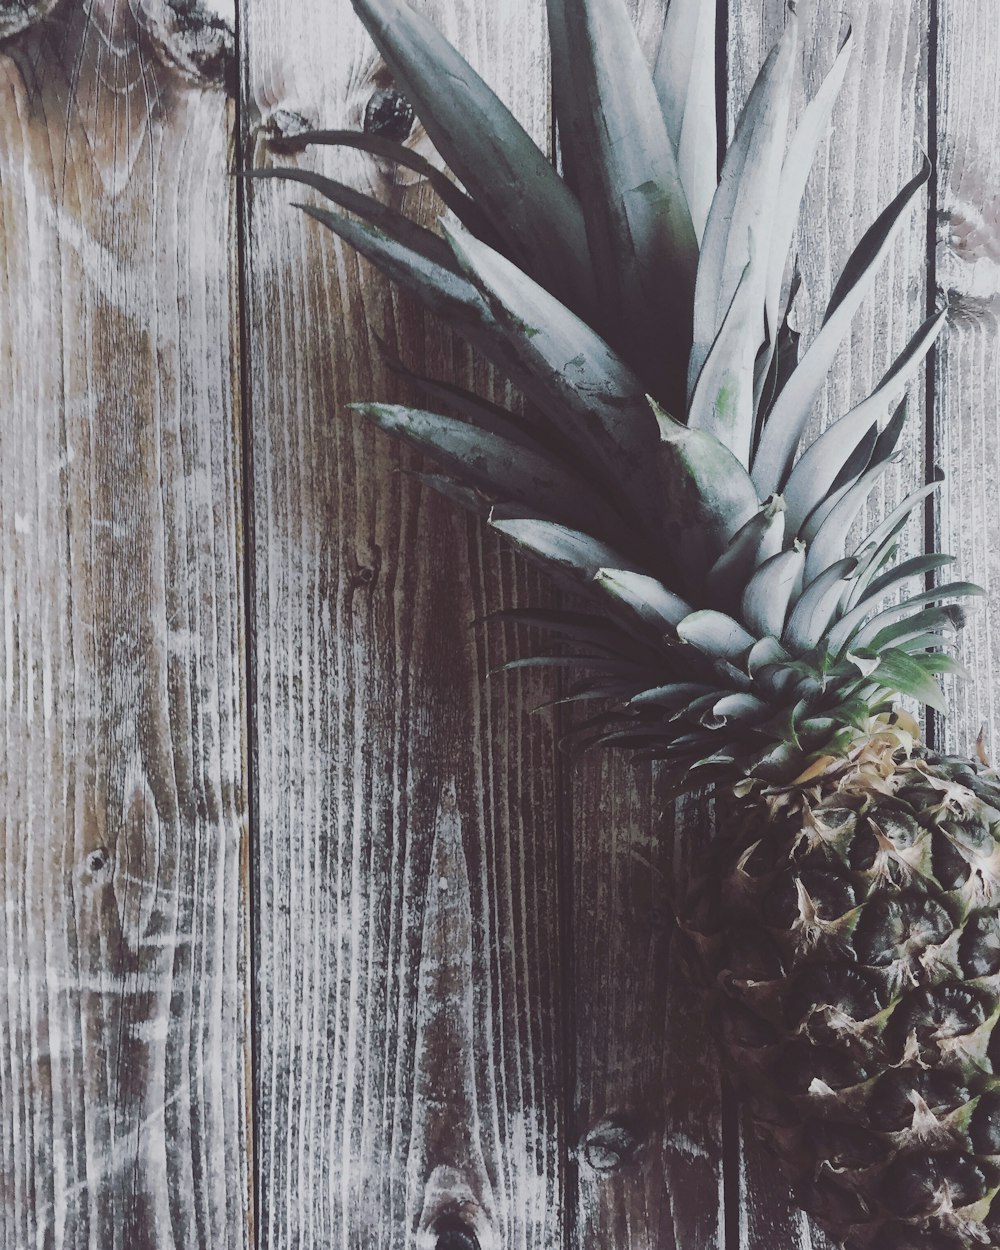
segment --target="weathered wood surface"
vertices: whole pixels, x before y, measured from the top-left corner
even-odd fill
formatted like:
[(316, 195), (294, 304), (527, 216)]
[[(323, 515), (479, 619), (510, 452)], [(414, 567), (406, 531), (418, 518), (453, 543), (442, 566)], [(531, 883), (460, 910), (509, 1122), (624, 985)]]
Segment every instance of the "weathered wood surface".
[[(237, 408), (232, 187), (227, 175), (231, 109), (215, 82), (185, 83), (161, 62), (143, 27), (144, 11), (96, 0), (28, 30), (0, 51), (0, 554), (3, 830), (0, 921), (0, 1244), (12, 1250), (164, 1250), (246, 1246), (250, 1238), (246, 1098), (248, 912), (243, 693), (241, 454)], [(25, 20), (51, 6), (22, 6)]]
[[(481, 1247), (551, 1247), (563, 1239), (566, 1162), (558, 776), (551, 717), (528, 714), (554, 692), (536, 678), (487, 676), (513, 642), (497, 624), (473, 630), (472, 620), (545, 593), (494, 540), (407, 474), (418, 462), (344, 411), (350, 400), (405, 393), (384, 363), (369, 325), (416, 370), (490, 385), (469, 355), (318, 225), (287, 207), (302, 189), (260, 184), (250, 193), (246, 262), (251, 395), (254, 646), (259, 844), (256, 893), (258, 1189), (262, 1246), (430, 1246), (453, 1225), (475, 1231)], [(430, 194), (355, 152), (282, 155), (268, 136), (289, 125), (359, 126), (389, 77), (346, 0), (309, 0), (290, 24), (285, 5), (259, 0), (247, 10), (241, 50), (255, 163), (304, 162), (378, 194), (430, 223), (441, 209)], [(450, 1), (423, 5), (474, 64), (483, 66), (541, 142), (551, 128), (543, 6), (529, 0), (496, 5)]]
[(959, 0), (939, 5), (940, 23), (937, 31), (935, 141), (938, 165), (934, 262), (939, 298), (950, 304), (949, 328), (938, 356), (933, 427), (933, 457), (946, 474), (936, 513), (937, 546), (956, 554), (961, 575), (979, 583), (991, 593), (987, 604), (976, 604), (961, 638), (960, 653), (976, 680), (949, 684), (953, 711), (940, 728), (946, 748), (968, 754), (981, 727), (992, 763), (1000, 759), (1000, 468), (1000, 220), (1000, 89), (995, 66), (1000, 40), (1000, 8)]
[[(528, 712), (559, 691), (535, 676), (487, 677), (515, 648), (505, 626), (469, 629), (470, 620), (551, 594), (510, 554), (412, 478), (420, 462), (344, 414), (351, 399), (414, 395), (385, 365), (370, 324), (410, 368), (493, 388), (489, 373), (350, 252), (287, 206), (303, 194), (280, 183), (249, 187), (237, 219), (229, 143), (235, 118), (242, 162), (316, 166), (431, 222), (439, 208), (420, 181), (354, 153), (296, 151), (287, 142), (304, 124), (359, 126), (391, 80), (345, 0), (239, 3), (238, 73), (233, 73), (232, 9), (146, 0), (134, 10), (99, 0), (88, 11), (0, 2), (0, 123), (0, 249), (12, 297), (0, 309), (0, 659), (4, 676), (4, 994), (0, 1000), (0, 1239), (4, 1246), (420, 1247), (435, 1250), (572, 1247), (623, 1250), (804, 1250), (827, 1243), (798, 1213), (724, 1096), (697, 1007), (675, 963), (664, 896), (684, 876), (707, 817), (695, 807), (663, 813), (651, 778), (604, 759), (577, 768), (555, 751), (558, 716)], [(949, 474), (933, 517), (938, 545), (957, 552), (961, 574), (997, 586), (997, 311), (1000, 306), (1000, 104), (991, 59), (1000, 31), (993, 9), (969, 0), (858, 0), (849, 13), (802, 0), (803, 64), (813, 90), (852, 19), (857, 49), (828, 148), (810, 184), (799, 325), (808, 338), (851, 244), (929, 149), (940, 157), (926, 212), (918, 207), (842, 357), (822, 422), (870, 388), (936, 296), (952, 305), (930, 415), (917, 385), (904, 458), (873, 505), (878, 513), (938, 463)], [(551, 134), (543, 0), (420, 0), (543, 144)], [(978, 682), (957, 690), (956, 712), (936, 732), (965, 752), (983, 722), (997, 753), (996, 608), (975, 614), (963, 645)], [(785, 16), (782, 0), (732, 0), (725, 47), (729, 127)], [(634, 0), (633, 11), (650, 54), (662, 27), (665, 0)], [(252, 856), (246, 840), (247, 794), (253, 796)], [(233, 326), (241, 292), (244, 352)]]

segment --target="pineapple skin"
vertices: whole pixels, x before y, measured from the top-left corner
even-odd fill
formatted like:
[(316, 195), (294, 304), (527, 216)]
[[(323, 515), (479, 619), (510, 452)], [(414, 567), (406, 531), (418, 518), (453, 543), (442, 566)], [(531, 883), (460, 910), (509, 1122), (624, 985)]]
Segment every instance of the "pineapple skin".
[(944, 1250), (1000, 1246), (1000, 923), (1000, 777), (983, 764), (898, 745), (889, 731), (874, 738), (812, 782), (738, 796), (717, 791), (718, 833), (711, 861), (688, 902), (684, 923), (701, 981), (708, 987), (724, 1060), (749, 1107), (756, 1133), (776, 1158), (804, 1207), (851, 1250)]

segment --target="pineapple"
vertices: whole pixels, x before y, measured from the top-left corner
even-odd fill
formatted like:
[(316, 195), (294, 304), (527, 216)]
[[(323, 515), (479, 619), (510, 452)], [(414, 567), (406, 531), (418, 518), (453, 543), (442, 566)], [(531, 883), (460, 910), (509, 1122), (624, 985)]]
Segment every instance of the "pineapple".
[(807, 444), (808, 419), (853, 317), (930, 173), (926, 161), (856, 244), (814, 339), (803, 348), (789, 322), (796, 286), (792, 249), (806, 177), (827, 130), (852, 47), (849, 34), (820, 89), (790, 127), (798, 61), (795, 5), (752, 90), (718, 174), (714, 80), (714, 3), (671, 0), (661, 51), (649, 70), (622, 0), (547, 0), (562, 169), (558, 173), (496, 96), (431, 25), (402, 0), (354, 0), (355, 7), (454, 179), (399, 143), (361, 133), (313, 132), (309, 142), (354, 145), (418, 170), (438, 192), (449, 213), (438, 234), (338, 182), (292, 168), (265, 171), (310, 185), (335, 206), (304, 208), (470, 339), (531, 403), (528, 418), (439, 379), (414, 378), (429, 407), (362, 403), (361, 415), (429, 455), (425, 484), (472, 510), (584, 601), (582, 607), (505, 614), (550, 643), (541, 655), (574, 673), (568, 699), (583, 709), (575, 738), (662, 763), (676, 790), (711, 787), (720, 830), (679, 919), (712, 1002), (722, 1049), (758, 1127), (806, 1206), (849, 1248), (1000, 1246), (1000, 1004), (1000, 781), (984, 760), (947, 759), (926, 748), (901, 696), (943, 710), (937, 675), (962, 671), (946, 647), (964, 620), (958, 601), (981, 591), (963, 580), (927, 587), (927, 578), (953, 561), (943, 554), (899, 558), (902, 531), (937, 485), (922, 485), (858, 541), (853, 527), (867, 496), (894, 459), (906, 416), (905, 392), (944, 324), (944, 312), (923, 323), (873, 392)]

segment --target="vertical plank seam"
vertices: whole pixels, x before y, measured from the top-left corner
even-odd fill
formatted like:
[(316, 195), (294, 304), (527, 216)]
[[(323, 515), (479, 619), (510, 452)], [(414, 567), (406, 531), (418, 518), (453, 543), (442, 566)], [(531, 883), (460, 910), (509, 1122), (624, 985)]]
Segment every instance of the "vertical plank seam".
[[(928, 185), (926, 236), (927, 263), (926, 274), (926, 309), (928, 317), (934, 313), (937, 300), (937, 227), (940, 199), (940, 176), (937, 125), (938, 99), (938, 57), (939, 13), (938, 0), (928, 0), (927, 93), (927, 153), (933, 170)], [(925, 485), (933, 482), (936, 469), (937, 386), (939, 349), (936, 344), (927, 359), (925, 378), (926, 391), (924, 421), (924, 469)], [(930, 494), (924, 504), (924, 548), (927, 553), (936, 550), (940, 518), (940, 504), (937, 494)], [(940, 736), (940, 713), (928, 707), (926, 725), (927, 745), (934, 750)], [(936, 578), (933, 571), (925, 574), (925, 589), (931, 589)]]
[[(722, 1201), (721, 1225), (725, 1250), (740, 1250), (741, 1160), (740, 1122), (735, 1092), (724, 1076), (721, 1089), (720, 1122), (721, 1137)], [(718, 175), (721, 170), (728, 146), (729, 60), (729, 0), (716, 0), (716, 99), (717, 115)]]
[(256, 598), (252, 420), (250, 361), (250, 330), (248, 314), (248, 239), (249, 209), (246, 182), (239, 174), (249, 147), (244, 100), (249, 98), (249, 58), (244, 55), (242, 0), (234, 0), (234, 44), (238, 62), (234, 94), (233, 138), (236, 214), (236, 306), (240, 417), (241, 523), (240, 547), (243, 573), (245, 732), (248, 879), (247, 920), (249, 948), (246, 953), (249, 1069), (247, 1074), (248, 1126), (248, 1191), (249, 1211), (248, 1246), (256, 1247), (259, 1235), (259, 1114), (257, 1092), (259, 1037), (257, 981), (259, 870), (257, 768), (258, 750), (256, 644)]

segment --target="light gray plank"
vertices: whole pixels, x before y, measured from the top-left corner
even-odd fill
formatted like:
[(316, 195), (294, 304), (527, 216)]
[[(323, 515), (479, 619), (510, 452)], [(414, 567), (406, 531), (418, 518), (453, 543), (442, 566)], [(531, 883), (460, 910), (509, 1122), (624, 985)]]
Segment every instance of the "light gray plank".
[[(855, 52), (824, 154), (818, 160), (804, 202), (799, 256), (804, 293), (796, 307), (805, 345), (818, 326), (834, 281), (861, 233), (917, 168), (927, 141), (927, 32), (929, 18), (927, 0), (896, 0), (854, 6), (849, 12), (811, 1), (798, 4), (806, 91), (813, 92), (834, 58), (850, 19), (854, 27)], [(926, 216), (921, 201), (884, 267), (872, 297), (855, 321), (852, 338), (839, 355), (823, 400), (816, 407), (815, 430), (829, 422), (870, 391), (926, 313)], [(741, 1192), (740, 1244), (747, 1248), (824, 1246), (823, 1236), (794, 1208), (773, 1164), (750, 1139), (738, 1173)], [(729, 48), (729, 123), (732, 128), (759, 65), (782, 29), (784, 5), (780, 0), (740, 0), (730, 6)], [(858, 527), (859, 538), (924, 477), (925, 402), (921, 383), (911, 386), (909, 429), (900, 461), (874, 493)], [(905, 552), (921, 551), (924, 537), (918, 520), (905, 532)]]
[(940, 549), (957, 555), (959, 575), (982, 584), (991, 594), (986, 604), (976, 604), (960, 640), (960, 656), (972, 672), (972, 681), (949, 681), (952, 714), (941, 723), (942, 744), (959, 754), (970, 754), (980, 728), (985, 729), (985, 747), (994, 764), (1000, 752), (1000, 614), (1000, 545), (997, 538), (997, 519), (1000, 514), (1000, 449), (996, 416), (1000, 402), (1000, 353), (997, 348), (1000, 301), (1000, 91), (996, 71), (996, 50), (1000, 44), (1000, 12), (997, 7), (960, 0), (939, 6), (936, 130), (938, 157), (937, 281), (940, 295), (951, 307), (950, 321), (939, 352), (934, 420), (934, 455), (947, 476), (938, 498), (936, 541)]
[[(551, 1247), (563, 1237), (564, 1160), (558, 816), (551, 718), (528, 715), (552, 691), (535, 677), (488, 678), (488, 669), (513, 652), (503, 629), (472, 630), (469, 622), (503, 605), (540, 601), (536, 581), (473, 522), (399, 472), (418, 464), (387, 439), (353, 423), (342, 407), (351, 400), (403, 396), (379, 357), (370, 325), (413, 367), (490, 388), (488, 374), (349, 251), (288, 207), (296, 191), (263, 184), (252, 189), (246, 242), (252, 391), (255, 649), (261, 847), (257, 889), (259, 1190), (262, 1246), (426, 1246), (457, 1221), (486, 1247)], [(286, 5), (260, 0), (247, 9), (243, 53), (257, 163), (286, 161), (266, 139), (283, 125), (361, 126), (374, 91), (392, 84), (345, 0), (307, 0), (290, 22)], [(533, 0), (491, 6), (467, 0), (423, 6), (500, 89), (535, 136), (546, 142), (549, 120), (543, 5)], [(431, 223), (439, 208), (426, 189), (355, 153), (299, 156)]]
[(95, 0), (21, 34), (0, 53), (0, 518), (0, 636), (3, 851), (0, 873), (0, 1244), (16, 1249), (247, 1247), (251, 1226), (247, 1130), (247, 872), (239, 423), (233, 388), (236, 360), (229, 108), (217, 81), (187, 84), (161, 64), (142, 27), (146, 10)]

